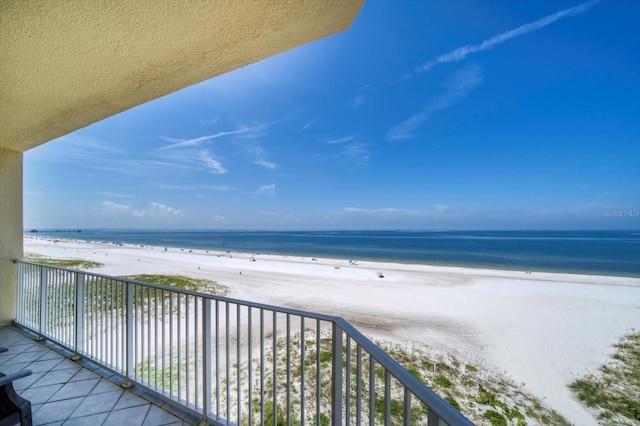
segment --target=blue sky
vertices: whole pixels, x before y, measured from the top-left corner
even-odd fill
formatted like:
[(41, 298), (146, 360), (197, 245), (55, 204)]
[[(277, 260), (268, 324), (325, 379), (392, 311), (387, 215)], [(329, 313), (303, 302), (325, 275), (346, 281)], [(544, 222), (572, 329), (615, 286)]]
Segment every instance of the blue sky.
[(97, 228), (338, 229), (640, 229), (640, 3), (634, 0), (491, 2), (486, 1), (408, 2), (369, 0), (348, 30), (201, 83), (127, 111), (24, 153), (24, 227)]

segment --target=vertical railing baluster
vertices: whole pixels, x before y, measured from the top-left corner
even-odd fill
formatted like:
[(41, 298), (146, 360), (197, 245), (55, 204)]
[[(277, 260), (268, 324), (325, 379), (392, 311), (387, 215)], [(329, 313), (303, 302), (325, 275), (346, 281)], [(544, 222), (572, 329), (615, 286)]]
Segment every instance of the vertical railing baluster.
[(427, 421), (428, 425), (433, 425), (440, 426), (440, 418), (438, 414), (433, 410), (429, 407), (427, 417)]
[(40, 304), (39, 333), (41, 338), (45, 335), (47, 327), (47, 301), (48, 285), (47, 281), (48, 277), (48, 268), (44, 267), (41, 267), (40, 280)]
[(384, 419), (385, 426), (389, 426), (391, 423), (391, 388), (390, 390), (391, 384), (391, 376), (388, 370), (385, 367), (384, 398), (384, 411), (385, 415)]
[(203, 347), (203, 423), (207, 423), (208, 416), (211, 410), (212, 390), (211, 388), (212, 384), (211, 375), (212, 361), (211, 357), (212, 352), (211, 335), (211, 301), (207, 298), (202, 298), (203, 308), (202, 322), (203, 338), (202, 343)]
[(316, 320), (316, 375), (315, 379), (316, 389), (316, 426), (320, 426), (320, 420), (321, 408), (320, 404), (321, 382), (320, 370), (321, 362), (320, 364), (321, 348), (321, 324), (320, 320)]
[(200, 361), (199, 350), (198, 343), (200, 334), (199, 334), (201, 322), (199, 319), (199, 313), (200, 305), (198, 297), (194, 297), (194, 325), (195, 329), (194, 334), (194, 387), (195, 393), (194, 404), (197, 408), (199, 403), (200, 389), (199, 378), (201, 370), (199, 369), (198, 365)]
[(265, 390), (264, 376), (265, 372), (264, 366), (265, 360), (265, 346), (264, 323), (264, 309), (260, 307), (260, 423), (262, 426), (265, 422), (264, 411), (265, 406), (264, 402)]
[(84, 320), (84, 287), (85, 275), (80, 273), (76, 274), (75, 293), (75, 350), (78, 355), (84, 352), (83, 340)]
[(126, 373), (125, 386), (129, 386), (129, 380), (133, 377), (134, 369), (134, 361), (133, 357), (134, 353), (134, 337), (133, 333), (134, 327), (134, 284), (127, 282), (126, 287), (127, 294), (126, 301)]
[(182, 393), (182, 382), (181, 378), (182, 366), (182, 308), (181, 310), (182, 302), (182, 294), (178, 293), (177, 296), (177, 355), (177, 390), (178, 400), (182, 399), (181, 398)]
[(190, 321), (190, 315), (189, 310), (190, 300), (189, 302), (190, 296), (189, 295), (185, 295), (185, 364), (185, 372), (186, 392), (185, 399), (187, 403), (191, 402), (190, 399), (191, 394), (190, 381), (190, 358), (189, 354), (190, 338), (190, 329), (189, 325)]
[(236, 321), (236, 339), (237, 357), (236, 361), (237, 393), (237, 424), (240, 425), (241, 423), (241, 409), (242, 405), (241, 400), (242, 383), (241, 378), (241, 330), (242, 332), (241, 323), (241, 305), (236, 304), (236, 311), (237, 316)]
[(403, 426), (410, 426), (411, 424), (411, 394), (407, 387), (404, 387), (403, 414)]
[(361, 398), (362, 386), (362, 349), (360, 345), (361, 344), (357, 344), (356, 351), (356, 412), (356, 425), (361, 426), (362, 416), (361, 412), (362, 410)]
[(277, 403), (277, 343), (277, 312), (272, 310), (273, 314), (272, 318), (273, 322), (273, 329), (272, 333), (273, 347), (273, 396), (272, 400), (273, 406), (273, 425), (277, 425), (277, 414), (278, 410)]
[(230, 419), (231, 415), (230, 378), (230, 336), (230, 319), (229, 304), (228, 301), (225, 305), (225, 361), (226, 365), (225, 376), (226, 382), (225, 380), (226, 388), (225, 386), (226, 408), (226, 419)]
[(287, 313), (286, 316), (286, 387), (286, 418), (287, 426), (290, 426), (290, 422), (291, 386), (291, 364), (290, 360), (291, 356), (291, 333), (290, 314)]
[(332, 426), (338, 426), (342, 425), (343, 383), (342, 379), (343, 357), (342, 351), (343, 345), (343, 331), (334, 321), (332, 329), (332, 413)]
[(300, 333), (300, 356), (301, 360), (300, 367), (301, 374), (300, 375), (301, 379), (300, 388), (300, 422), (302, 425), (305, 424), (305, 383), (306, 377), (305, 372), (306, 362), (306, 351), (305, 328), (305, 318), (303, 315), (301, 318)]
[(163, 290), (160, 290), (161, 294), (161, 309), (162, 329), (161, 346), (162, 344), (161, 357), (162, 371), (161, 376), (161, 380), (162, 391), (163, 395), (167, 390), (167, 386), (165, 382), (166, 374), (166, 359), (167, 355), (166, 336), (166, 296), (164, 288)]
[(169, 367), (170, 373), (169, 392), (172, 397), (174, 394), (174, 382), (173, 378), (174, 374), (174, 359), (173, 355), (174, 341), (173, 337), (174, 335), (174, 317), (173, 313), (174, 305), (174, 294), (170, 292), (169, 303), (169, 316), (170, 320), (169, 333)]
[(158, 289), (154, 287), (154, 311), (153, 315), (154, 323), (154, 377), (154, 387), (157, 391), (159, 382), (159, 369), (160, 371), (158, 360), (159, 349), (158, 324)]
[(215, 368), (216, 388), (216, 417), (219, 418), (220, 414), (221, 403), (220, 398), (220, 371), (219, 354), (220, 328), (219, 319), (219, 302), (217, 299), (215, 302), (215, 327), (216, 331), (215, 346), (215, 352), (216, 364)]
[(252, 336), (252, 330), (253, 326), (252, 321), (252, 307), (247, 305), (248, 328), (247, 332), (248, 344), (248, 425), (251, 426), (253, 423), (253, 367)]
[(372, 355), (369, 353), (369, 422), (370, 426), (374, 426), (375, 422), (375, 362)]
[(346, 346), (345, 383), (345, 423), (350, 425), (351, 413), (351, 338), (347, 335), (346, 342)]

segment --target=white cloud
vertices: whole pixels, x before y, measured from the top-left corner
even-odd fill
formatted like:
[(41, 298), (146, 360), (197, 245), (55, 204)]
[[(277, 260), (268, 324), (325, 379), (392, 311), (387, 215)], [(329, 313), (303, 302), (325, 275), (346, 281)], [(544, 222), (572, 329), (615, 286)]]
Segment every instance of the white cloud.
[(399, 209), (388, 207), (390, 208), (385, 208), (369, 209), (353, 207), (346, 207), (343, 212), (350, 213), (372, 214), (391, 213), (400, 213), (404, 211)]
[(161, 203), (151, 202), (148, 209), (135, 210), (131, 213), (134, 217), (143, 218), (170, 219), (180, 218), (184, 217), (184, 213), (180, 210)]
[(228, 222), (226, 218), (224, 216), (216, 214), (217, 215), (213, 215), (211, 219), (213, 223), (218, 224), (227, 224)]
[(371, 84), (368, 84), (362, 87), (361, 87), (358, 93), (355, 98), (354, 98), (350, 104), (352, 107), (356, 108), (364, 104), (366, 100), (365, 94), (365, 90), (372, 86)]
[[(470, 54), (489, 50), (500, 44), (517, 37), (543, 28), (563, 18), (575, 16), (585, 12), (601, 0), (590, 0), (582, 4), (553, 13), (533, 22), (525, 24), (521, 26), (494, 36), (476, 45), (467, 45), (459, 47), (434, 59), (427, 62), (420, 67), (416, 68), (414, 72), (418, 74), (429, 71), (439, 64), (443, 63), (460, 61), (464, 59)], [(410, 77), (410, 74), (404, 77)]]
[(328, 144), (341, 144), (354, 140), (356, 136), (347, 136), (349, 137), (344, 137), (342, 138), (323, 141), (323, 143)]
[(274, 163), (268, 160), (268, 155), (266, 151), (260, 146), (256, 145), (251, 145), (246, 147), (247, 152), (255, 157), (253, 163), (260, 166), (270, 170), (274, 170), (277, 169), (277, 165)]
[(263, 159), (259, 159), (252, 162), (257, 165), (258, 165), (270, 170), (274, 170), (277, 169), (277, 165), (276, 164)]
[(302, 127), (302, 130), (305, 130), (317, 122), (319, 118), (317, 117)]
[(366, 163), (370, 160), (371, 156), (366, 144), (358, 143), (353, 143), (345, 146), (341, 152), (341, 157), (351, 161), (362, 165)]
[(200, 158), (203, 163), (215, 174), (226, 174), (228, 171), (218, 160), (211, 155), (208, 151), (205, 150), (200, 152)]
[(430, 209), (404, 209), (392, 207), (380, 208), (370, 208), (346, 207), (339, 213), (348, 214), (357, 214), (375, 216), (388, 216), (393, 215), (400, 216), (398, 215), (424, 217), (435, 217), (440, 216), (451, 209), (446, 205), (439, 204)]
[(249, 126), (241, 127), (235, 130), (219, 132), (215, 134), (202, 136), (200, 137), (189, 139), (176, 139), (165, 137), (162, 138), (173, 142), (169, 145), (163, 146), (157, 150), (164, 150), (197, 146), (203, 142), (231, 135), (242, 135), (248, 137), (256, 134), (260, 134), (275, 124), (280, 122), (280, 120), (253, 126)]
[(99, 204), (99, 208), (103, 211), (107, 213), (116, 213), (121, 214), (130, 212), (132, 208), (130, 205), (122, 204), (111, 201), (104, 201)]
[(184, 215), (182, 211), (161, 203), (153, 202), (150, 204), (152, 213), (157, 213), (164, 216), (169, 216), (180, 217)]
[(467, 94), (482, 84), (483, 80), (481, 67), (474, 65), (468, 65), (453, 74), (444, 85), (445, 91), (433, 101), (426, 106), (423, 110), (398, 124), (388, 131), (386, 136), (387, 140), (394, 142), (415, 137), (414, 131), (435, 112), (447, 108), (464, 99)]
[(237, 188), (231, 186), (219, 185), (182, 185), (164, 184), (160, 184), (155, 187), (164, 190), (200, 190), (202, 189), (215, 191), (220, 192), (225, 192), (237, 190)]
[(133, 195), (119, 193), (109, 192), (96, 192), (96, 194), (101, 195), (106, 197), (117, 198), (133, 198)]
[(263, 195), (271, 196), (275, 195), (276, 185), (274, 184), (269, 184), (265, 185), (262, 185), (258, 187), (255, 191), (256, 194)]

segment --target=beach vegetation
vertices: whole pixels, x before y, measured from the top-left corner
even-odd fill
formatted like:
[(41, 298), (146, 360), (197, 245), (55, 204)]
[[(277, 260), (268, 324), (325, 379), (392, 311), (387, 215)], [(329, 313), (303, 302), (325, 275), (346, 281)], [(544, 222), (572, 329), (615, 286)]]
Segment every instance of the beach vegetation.
[(462, 411), (461, 410), (459, 403), (453, 398), (454, 397), (448, 396), (444, 398), (445, 401), (455, 409), (458, 411)]
[(494, 410), (489, 410), (485, 412), (484, 412), (482, 416), (482, 418), (488, 420), (491, 424), (493, 426), (507, 426), (507, 419), (501, 414)]
[(600, 368), (598, 372), (590, 374), (571, 383), (569, 387), (583, 404), (595, 411), (602, 424), (614, 424), (631, 425), (640, 423), (640, 374), (640, 333), (633, 332), (621, 338), (615, 346), (616, 352), (608, 362)]
[(49, 266), (70, 269), (76, 269), (85, 270), (105, 266), (101, 263), (83, 259), (56, 259), (33, 253), (25, 253), (24, 260)]
[[(511, 424), (521, 426), (528, 424), (569, 425), (564, 418), (497, 372), (486, 372), (479, 366), (463, 362), (452, 355), (433, 354), (425, 350), (377, 341), (373, 342), (391, 355), (412, 375), (439, 394), (445, 401), (472, 421), (479, 424)], [(292, 393), (297, 394), (304, 380), (304, 392), (303, 399), (305, 419), (300, 419), (301, 409), (299, 404), (290, 404), (290, 420), (310, 424), (329, 422), (332, 385), (331, 381), (333, 356), (331, 331), (323, 330), (318, 340), (315, 330), (306, 329), (303, 335), (297, 334), (291, 336), (291, 347), (305, 346), (304, 351), (277, 351), (274, 371), (272, 358), (265, 356), (265, 369), (269, 370), (276, 385), (271, 381), (262, 389), (254, 388), (253, 400), (273, 401), (275, 389), (290, 389)], [(369, 423), (368, 415), (370, 409), (375, 417), (374, 423), (382, 423), (387, 415), (392, 424), (404, 424), (405, 404), (403, 388), (392, 374), (388, 383), (386, 379), (386, 370), (379, 363), (362, 360), (360, 364), (361, 376), (357, 376), (358, 351), (342, 351), (343, 376), (350, 376), (349, 402), (352, 415), (357, 409), (358, 391), (362, 402), (371, 401), (372, 407), (363, 406), (361, 413), (363, 423)], [(409, 413), (412, 425), (427, 425), (428, 407), (412, 397)], [(278, 405), (286, 407), (286, 392), (278, 391), (276, 397)], [(253, 359), (251, 365), (257, 372), (260, 368), (260, 359)], [(484, 378), (482, 386), (478, 386), (476, 379), (481, 371)], [(275, 341), (276, 347), (282, 347), (285, 337)], [(391, 399), (386, 401), (384, 397), (388, 393)], [(287, 375), (287, 364), (292, 373)], [(304, 363), (305, 368), (303, 376), (301, 367)], [(266, 353), (274, 353), (266, 347)], [(272, 423), (273, 414), (271, 410), (270, 417)], [(316, 399), (321, 404), (317, 408)]]
[(444, 388), (449, 388), (452, 386), (452, 382), (446, 377), (442, 375), (435, 376), (434, 383)]
[(229, 292), (228, 287), (211, 280), (188, 277), (180, 275), (141, 274), (139, 275), (133, 275), (125, 276), (124, 278), (160, 285), (178, 288), (191, 291), (199, 292), (221, 296), (226, 296)]

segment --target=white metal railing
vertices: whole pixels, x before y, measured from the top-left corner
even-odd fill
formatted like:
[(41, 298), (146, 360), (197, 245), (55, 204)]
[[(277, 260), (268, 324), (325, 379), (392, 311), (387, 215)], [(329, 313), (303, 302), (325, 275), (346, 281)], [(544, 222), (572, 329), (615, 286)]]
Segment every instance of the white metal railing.
[(176, 401), (214, 425), (387, 425), (469, 425), (473, 424), (450, 406), (342, 318), (254, 303), (120, 278), (42, 265), (25, 261), (16, 261), (18, 266), (16, 323), (110, 370), (124, 379), (125, 383), (139, 385), (162, 397)]

